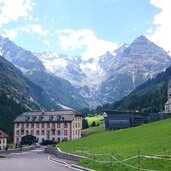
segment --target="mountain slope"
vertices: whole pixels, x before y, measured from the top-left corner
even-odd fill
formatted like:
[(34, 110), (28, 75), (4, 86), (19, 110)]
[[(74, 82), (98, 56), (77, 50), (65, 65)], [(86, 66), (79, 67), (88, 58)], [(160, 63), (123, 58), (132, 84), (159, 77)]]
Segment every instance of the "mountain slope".
[(2, 57), (0, 57), (0, 88), (5, 92), (8, 97), (12, 97), (17, 103), (21, 103), (25, 105), (26, 108), (33, 109), (39, 109), (43, 108), (48, 109), (52, 109), (53, 107), (57, 108), (58, 107), (55, 103), (48, 95), (43, 89), (33, 83), (22, 74), (22, 72), (5, 59)]
[[(56, 104), (56, 102), (62, 106), (67, 106), (73, 108), (79, 109), (81, 108), (88, 107), (89, 106), (78, 92), (69, 82), (64, 79), (54, 76), (48, 72), (46, 70), (44, 66), (40, 60), (31, 52), (24, 49), (18, 46), (7, 38), (4, 38), (0, 36), (0, 46), (1, 52), (7, 60), (14, 64), (17, 67), (26, 75), (28, 76), (30, 80), (44, 89), (46, 92), (47, 97), (45, 96), (40, 100), (48, 101), (50, 102), (49, 98), (50, 98), (54, 99)], [(72, 68), (76, 68), (73, 66), (68, 69), (73, 70)], [(47, 107), (45, 108), (52, 109), (52, 107)], [(61, 61), (59, 61), (59, 66), (61, 65)], [(79, 72), (78, 70), (77, 75)]]
[(86, 103), (85, 99), (80, 95), (79, 94), (77, 89), (72, 86), (69, 82), (61, 78), (59, 78), (50, 73), (38, 71), (34, 71), (30, 73), (27, 73), (26, 76), (32, 81), (41, 87), (47, 92), (49, 96), (53, 98), (56, 103), (63, 106), (63, 105), (67, 106), (71, 108), (77, 109), (86, 108), (88, 107), (88, 103)]
[(99, 112), (104, 110), (106, 109), (125, 110), (134, 110), (132, 111), (139, 110), (145, 112), (160, 112), (164, 111), (164, 104), (166, 103), (167, 99), (167, 87), (168, 81), (171, 76), (171, 67), (168, 67), (165, 72), (159, 73), (155, 78), (151, 79), (150, 79), (143, 84), (139, 86), (132, 92), (127, 96), (121, 100), (118, 101), (112, 104), (107, 104), (102, 107), (98, 107), (97, 111)]
[(95, 58), (86, 59), (79, 57), (68, 58), (67, 56), (62, 55), (58, 55), (54, 53), (50, 52), (46, 52), (39, 54), (35, 54), (43, 63), (47, 70), (55, 74), (56, 76), (67, 79), (74, 87), (79, 88), (80, 94), (84, 97), (91, 107), (95, 107), (102, 104), (115, 101), (120, 99), (127, 95), (138, 86), (145, 82), (147, 80), (154, 77), (159, 73), (165, 70), (169, 66), (171, 65), (171, 57), (161, 48), (156, 45), (152, 42), (148, 40), (145, 36), (141, 36), (137, 38), (129, 45), (124, 44), (112, 53), (108, 52), (102, 56)]
[(115, 100), (121, 99), (123, 97), (127, 95), (134, 89), (138, 86), (145, 82), (147, 80), (154, 77), (159, 73), (166, 69), (167, 67), (171, 65), (171, 58), (164, 50), (148, 40), (145, 36), (141, 36), (136, 39), (135, 39), (131, 45), (125, 48), (121, 47), (122, 51), (117, 52), (115, 56), (112, 61), (110, 60), (108, 67), (109, 72), (107, 74), (106, 80), (102, 82), (100, 91), (101, 93), (102, 91), (101, 96), (105, 96), (103, 98), (105, 102), (112, 102)]
[(2, 38), (4, 37), (0, 36), (0, 46), (1, 56), (5, 57), (5, 58), (19, 68), (24, 72), (32, 70), (45, 70), (45, 68), (40, 60), (31, 53), (31, 52), (24, 49), (16, 45), (11, 41), (7, 38)]

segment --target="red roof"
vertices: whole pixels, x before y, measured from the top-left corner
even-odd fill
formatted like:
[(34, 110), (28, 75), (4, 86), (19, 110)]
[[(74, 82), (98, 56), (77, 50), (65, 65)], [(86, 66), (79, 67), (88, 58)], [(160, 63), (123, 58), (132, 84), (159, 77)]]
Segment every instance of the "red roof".
[(7, 134), (0, 130), (0, 138), (7, 138), (9, 136)]

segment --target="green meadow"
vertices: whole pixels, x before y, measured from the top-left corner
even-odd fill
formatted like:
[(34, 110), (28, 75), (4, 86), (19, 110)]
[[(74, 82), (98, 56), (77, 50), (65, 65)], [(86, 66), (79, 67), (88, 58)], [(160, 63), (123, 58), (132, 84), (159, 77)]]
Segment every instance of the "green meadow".
[[(79, 165), (91, 168), (98, 171), (110, 171), (114, 170), (119, 171), (124, 171), (141, 170), (145, 169), (161, 171), (171, 171), (171, 119), (161, 121), (152, 123), (132, 128), (115, 131), (104, 131), (104, 129), (96, 132), (78, 140), (76, 140), (59, 144), (58, 147), (63, 151), (86, 156), (88, 158), (85, 160), (80, 162)], [(98, 127), (94, 127), (97, 129), (102, 129)], [(126, 159), (133, 157), (132, 159), (128, 160)]]
[(96, 125), (98, 124), (99, 125), (104, 122), (104, 118), (103, 115), (98, 115), (94, 116), (89, 117), (91, 116), (89, 116), (85, 118), (88, 122), (89, 127), (92, 125), (93, 121), (97, 124)]

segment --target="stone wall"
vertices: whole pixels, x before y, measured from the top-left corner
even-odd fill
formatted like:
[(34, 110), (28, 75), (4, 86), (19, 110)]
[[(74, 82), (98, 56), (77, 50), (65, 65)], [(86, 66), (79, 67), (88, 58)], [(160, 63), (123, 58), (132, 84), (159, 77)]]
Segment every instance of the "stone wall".
[(63, 152), (61, 152), (59, 148), (50, 147), (46, 147), (45, 149), (45, 153), (49, 153), (54, 155), (58, 158), (69, 160), (75, 161), (79, 161), (85, 159), (86, 159), (86, 157), (72, 154)]
[(24, 152), (32, 150), (33, 149), (29, 146), (30, 147), (23, 147), (21, 150), (20, 148), (8, 149), (7, 151), (3, 150), (0, 150), (0, 154), (16, 153), (23, 152)]

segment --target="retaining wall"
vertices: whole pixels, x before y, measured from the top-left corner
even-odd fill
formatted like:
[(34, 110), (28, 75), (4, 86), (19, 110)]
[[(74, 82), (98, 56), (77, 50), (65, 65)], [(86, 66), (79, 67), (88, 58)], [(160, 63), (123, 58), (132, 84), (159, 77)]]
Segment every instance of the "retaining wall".
[(45, 149), (45, 153), (49, 153), (54, 155), (58, 158), (64, 159), (68, 160), (77, 161), (77, 162), (81, 160), (86, 159), (86, 157), (72, 154), (63, 152), (58, 148), (52, 147), (46, 147)]

